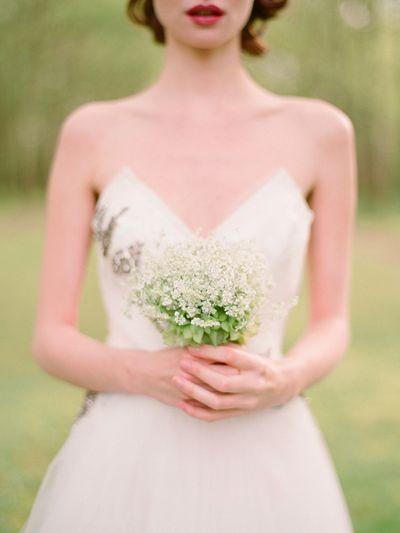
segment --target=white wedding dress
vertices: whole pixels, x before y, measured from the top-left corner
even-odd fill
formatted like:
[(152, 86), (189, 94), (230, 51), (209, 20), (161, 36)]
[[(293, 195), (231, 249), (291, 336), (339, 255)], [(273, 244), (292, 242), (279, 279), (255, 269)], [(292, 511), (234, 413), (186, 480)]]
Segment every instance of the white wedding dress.
[[(304, 396), (300, 395), (283, 405), (209, 423), (147, 396), (116, 393), (93, 393), (88, 391), (85, 401), (72, 426), (66, 440), (47, 468), (29, 516), (20, 532), (27, 533), (349, 533), (353, 531), (348, 509), (332, 460), (322, 435)], [(105, 342), (113, 346), (155, 350), (165, 347), (161, 335), (151, 322), (135, 308), (130, 319), (122, 311), (126, 275), (139, 257), (142, 244), (154, 240), (162, 231), (170, 240), (192, 237), (194, 233), (168, 206), (155, 191), (138, 178), (130, 166), (123, 165), (108, 183), (98, 199), (92, 225), (98, 259), (99, 282), (108, 319), (108, 335)], [(297, 183), (283, 166), (256, 188), (212, 233), (229, 239), (254, 238), (271, 263), (276, 283), (276, 297), (290, 298), (298, 292), (313, 214)], [(285, 319), (271, 322), (265, 315), (259, 333), (247, 343), (247, 350), (268, 357), (283, 357), (281, 350)]]

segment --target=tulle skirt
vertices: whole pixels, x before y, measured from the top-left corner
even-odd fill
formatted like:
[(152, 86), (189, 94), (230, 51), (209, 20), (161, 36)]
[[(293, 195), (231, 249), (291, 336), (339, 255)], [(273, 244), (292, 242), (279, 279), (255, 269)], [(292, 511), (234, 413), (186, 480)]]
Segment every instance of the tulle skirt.
[(67, 438), (48, 467), (21, 533), (348, 533), (353, 531), (345, 499), (326, 444), (305, 398), (297, 396), (284, 405), (273, 409), (251, 411), (241, 416), (210, 422), (191, 417), (183, 411), (146, 396), (115, 393), (98, 393), (91, 406), (72, 426)]

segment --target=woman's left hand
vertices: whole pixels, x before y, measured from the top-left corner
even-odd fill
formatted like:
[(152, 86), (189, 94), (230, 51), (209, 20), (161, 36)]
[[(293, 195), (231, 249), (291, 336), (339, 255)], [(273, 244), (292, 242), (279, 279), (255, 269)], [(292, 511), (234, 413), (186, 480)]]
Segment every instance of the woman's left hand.
[[(181, 359), (181, 368), (186, 372), (200, 379), (205, 384), (206, 388), (185, 378), (181, 375), (173, 377), (173, 383), (190, 398), (177, 404), (189, 415), (209, 421), (213, 421), (242, 414), (251, 410), (274, 407), (285, 403), (300, 392), (294, 370), (285, 357), (273, 360), (263, 356), (245, 351), (233, 343), (220, 346), (213, 346), (204, 344), (198, 347), (186, 347), (188, 354)], [(215, 369), (214, 362), (233, 367), (237, 372), (224, 373)]]

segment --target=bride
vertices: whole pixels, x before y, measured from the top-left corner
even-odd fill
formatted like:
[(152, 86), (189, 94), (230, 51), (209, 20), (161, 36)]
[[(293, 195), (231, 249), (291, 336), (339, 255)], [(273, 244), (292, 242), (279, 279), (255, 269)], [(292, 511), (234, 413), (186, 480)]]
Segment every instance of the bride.
[[(118, 100), (89, 102), (72, 111), (62, 125), (47, 185), (45, 242), (35, 332), (32, 346), (35, 359), (45, 372), (87, 390), (85, 400), (63, 445), (49, 465), (22, 531), (28, 533), (343, 533), (353, 531), (346, 501), (326, 444), (305, 397), (305, 390), (328, 375), (346, 354), (349, 341), (349, 288), (352, 236), (356, 199), (356, 162), (353, 127), (348, 117), (338, 108), (321, 100), (277, 95), (256, 84), (241, 64), (241, 53), (262, 54), (265, 50), (253, 26), (276, 15), (286, 2), (269, 0), (216, 0), (216, 4), (197, 4), (190, 0), (131, 0), (128, 9), (132, 19), (147, 25), (159, 42), (165, 42), (165, 63), (157, 81), (143, 91)], [(121, 313), (125, 275), (132, 267), (143, 243), (153, 241), (161, 231), (174, 239), (190, 238), (199, 229), (202, 236), (253, 237), (271, 263), (276, 281), (276, 296), (291, 297), (298, 291), (305, 256), (309, 265), (309, 312), (307, 328), (284, 355), (281, 351), (286, 319), (262, 323), (260, 331), (243, 345), (201, 345), (197, 348), (167, 347), (153, 324), (136, 309), (130, 319)], [(99, 281), (108, 322), (108, 335), (103, 343), (78, 331), (78, 306), (91, 239), (96, 243)]]

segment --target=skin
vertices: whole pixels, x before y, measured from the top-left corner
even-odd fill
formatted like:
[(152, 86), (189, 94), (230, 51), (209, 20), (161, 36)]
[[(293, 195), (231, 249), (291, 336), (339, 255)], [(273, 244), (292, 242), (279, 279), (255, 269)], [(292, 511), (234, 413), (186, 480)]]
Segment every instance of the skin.
[[(147, 395), (205, 421), (213, 421), (283, 404), (329, 374), (346, 353), (350, 339), (349, 292), (353, 228), (356, 206), (356, 163), (354, 129), (348, 116), (335, 106), (320, 100), (277, 95), (259, 86), (241, 65), (240, 34), (253, 6), (250, 0), (221, 0), (218, 4), (227, 14), (215, 25), (207, 28), (195, 26), (183, 12), (195, 3), (188, 0), (155, 0), (156, 14), (166, 30), (165, 62), (158, 79), (142, 92), (117, 100), (89, 102), (73, 110), (62, 123), (50, 171), (46, 200), (46, 228), (37, 313), (32, 349), (38, 364), (49, 374), (84, 388)], [(199, 349), (171, 348), (155, 351), (115, 348), (81, 333), (78, 328), (78, 308), (91, 240), (90, 224), (97, 195), (109, 182), (116, 171), (126, 162), (146, 184), (153, 189), (190, 228), (200, 227), (206, 236), (257, 187), (272, 176), (279, 167), (285, 166), (295, 179), (315, 214), (308, 251), (309, 310), (307, 327), (281, 360), (270, 360), (232, 344), (216, 347), (202, 345)]]

